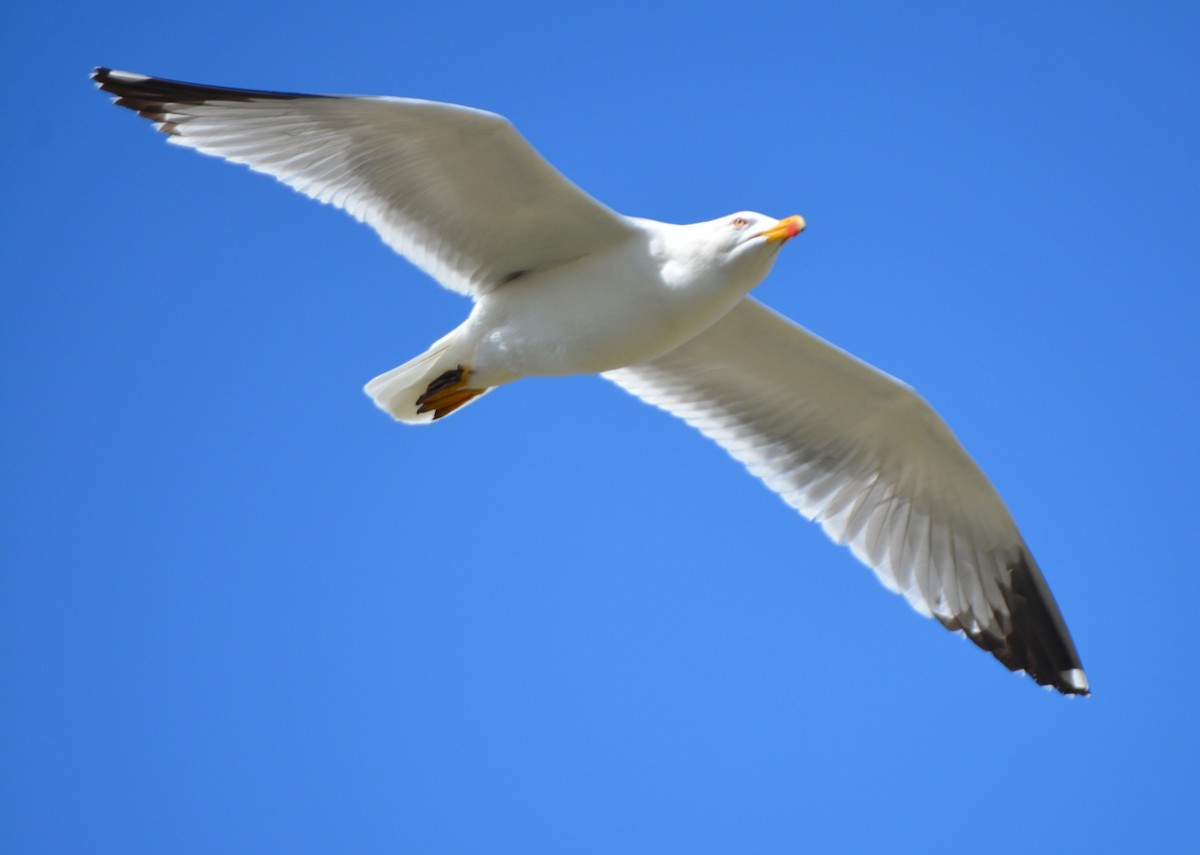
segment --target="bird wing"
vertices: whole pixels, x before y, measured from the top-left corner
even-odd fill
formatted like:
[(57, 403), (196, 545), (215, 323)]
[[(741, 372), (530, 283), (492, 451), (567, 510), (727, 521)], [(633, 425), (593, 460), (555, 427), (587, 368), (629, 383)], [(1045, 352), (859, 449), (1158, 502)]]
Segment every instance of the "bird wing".
[(116, 95), (115, 103), (154, 121), (171, 141), (266, 173), (315, 199), (338, 206), (376, 230), (386, 243), (447, 287), (474, 297), (528, 272), (549, 268), (610, 246), (635, 233), (635, 227), (564, 178), (502, 116), (468, 107), (403, 98), (308, 95), (208, 87), (97, 67), (92, 76), (99, 88)]
[(999, 495), (934, 410), (911, 388), (815, 336), (748, 297), (720, 321), (680, 347), (651, 361), (604, 374), (632, 394), (685, 420), (718, 443), (807, 518), (818, 521), (835, 541), (849, 546), (889, 589), (904, 595), (916, 610), (964, 633), (1012, 670), (1024, 670), (1040, 683), (1070, 694), (1088, 694), (1088, 685), (1076, 650), (1048, 587)]

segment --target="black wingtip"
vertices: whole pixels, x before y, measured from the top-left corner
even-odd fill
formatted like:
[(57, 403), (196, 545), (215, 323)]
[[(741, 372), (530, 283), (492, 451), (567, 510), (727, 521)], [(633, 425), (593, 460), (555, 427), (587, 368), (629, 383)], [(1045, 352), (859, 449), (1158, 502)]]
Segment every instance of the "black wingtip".
[(197, 104), (214, 101), (288, 100), (298, 98), (331, 97), (288, 92), (209, 86), (121, 71), (97, 65), (90, 76), (99, 88), (117, 96), (117, 102), (123, 106), (131, 106), (121, 101), (132, 101), (151, 102), (159, 104)]
[[(1022, 549), (1019, 556), (1008, 568), (1010, 576), (1007, 597), (1009, 612), (1003, 624), (967, 634), (974, 643), (991, 653), (1010, 670), (1023, 671), (1041, 685), (1051, 687), (1063, 694), (1085, 696), (1090, 695), (1090, 687), (1070, 634), (1040, 571), (1030, 555)], [(962, 628), (956, 624), (952, 629)]]
[(159, 131), (169, 134), (176, 134), (183, 119), (177, 108), (213, 102), (241, 102), (328, 97), (292, 93), (216, 87), (159, 78), (97, 66), (90, 76), (99, 89), (114, 95), (114, 104), (132, 110), (145, 118), (157, 123)]
[(1090, 694), (1080, 659), (1064, 621), (1040, 572), (1030, 556), (1022, 550), (1019, 560), (1011, 566), (1012, 608), (1012, 629), (1005, 639), (1020, 666), (1043, 685), (1049, 685), (1066, 694)]

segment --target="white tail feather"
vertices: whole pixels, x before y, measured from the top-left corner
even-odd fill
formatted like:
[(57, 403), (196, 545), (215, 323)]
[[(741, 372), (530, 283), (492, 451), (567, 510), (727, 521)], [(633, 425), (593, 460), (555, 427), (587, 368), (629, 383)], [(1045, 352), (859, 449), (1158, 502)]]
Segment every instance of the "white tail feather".
[(430, 383), (444, 372), (454, 368), (457, 363), (446, 355), (450, 348), (450, 343), (443, 339), (426, 352), (403, 364), (374, 378), (365, 385), (364, 390), (374, 401), (376, 405), (398, 420), (408, 423), (430, 423), (433, 419), (433, 412), (418, 413), (417, 399), (426, 391)]

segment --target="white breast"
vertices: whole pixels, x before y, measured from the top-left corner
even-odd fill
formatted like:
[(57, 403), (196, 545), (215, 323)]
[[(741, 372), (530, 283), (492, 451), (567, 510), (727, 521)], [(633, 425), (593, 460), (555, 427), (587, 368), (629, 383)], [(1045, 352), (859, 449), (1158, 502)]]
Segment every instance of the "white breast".
[(671, 254), (657, 232), (648, 230), (623, 243), (547, 271), (521, 276), (481, 297), (461, 332), (475, 344), (474, 370), (482, 380), (494, 371), (526, 376), (557, 376), (603, 372), (657, 358), (695, 336), (725, 315), (769, 271), (769, 264), (746, 270), (685, 263)]

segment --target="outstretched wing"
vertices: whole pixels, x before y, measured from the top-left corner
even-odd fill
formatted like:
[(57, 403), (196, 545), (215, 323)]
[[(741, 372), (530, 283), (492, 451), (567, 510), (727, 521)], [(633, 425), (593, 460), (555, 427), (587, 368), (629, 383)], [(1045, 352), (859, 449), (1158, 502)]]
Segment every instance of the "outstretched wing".
[(1040, 683), (1070, 694), (1088, 694), (1088, 685), (1075, 647), (1045, 581), (998, 494), (938, 415), (911, 388), (829, 344), (748, 297), (722, 320), (689, 342), (657, 359), (604, 375), (644, 400), (680, 417), (716, 441), (807, 518), (818, 521), (833, 539), (848, 546), (889, 589), (903, 594), (916, 610), (962, 632), (1012, 670), (1024, 670)]
[(462, 106), (400, 98), (303, 95), (201, 86), (97, 67), (92, 76), (100, 88), (117, 96), (114, 102), (152, 120), (174, 142), (267, 173), (311, 197), (340, 207), (376, 230), (387, 243), (448, 288), (475, 296), (527, 272), (553, 267), (618, 242), (635, 232), (628, 222), (565, 179), (502, 116)]

